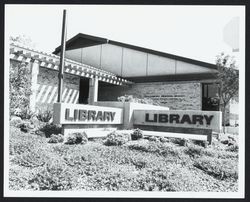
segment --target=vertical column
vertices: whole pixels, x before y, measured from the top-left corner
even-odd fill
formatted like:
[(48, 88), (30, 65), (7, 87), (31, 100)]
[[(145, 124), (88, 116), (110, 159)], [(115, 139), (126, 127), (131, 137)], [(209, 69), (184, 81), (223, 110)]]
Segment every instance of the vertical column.
[(92, 78), (89, 81), (89, 104), (93, 105), (95, 101), (96, 103), (98, 99), (98, 78), (96, 77)]
[(38, 61), (35, 60), (33, 63), (30, 63), (31, 67), (31, 90), (32, 92), (30, 96), (30, 110), (34, 112), (35, 110), (36, 103), (36, 99), (37, 83), (37, 79), (39, 71), (39, 65)]

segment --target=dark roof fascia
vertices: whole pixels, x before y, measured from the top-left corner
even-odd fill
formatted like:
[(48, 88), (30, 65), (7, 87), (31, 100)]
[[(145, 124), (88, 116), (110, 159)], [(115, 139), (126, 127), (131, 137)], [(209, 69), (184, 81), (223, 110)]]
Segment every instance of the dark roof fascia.
[[(185, 62), (200, 66), (206, 67), (212, 69), (217, 69), (217, 66), (214, 64), (204, 62), (188, 58), (171, 54), (154, 50), (137, 46), (132, 45), (124, 43), (106, 39), (104, 38), (93, 36), (85, 34), (80, 33), (75, 36), (67, 41), (66, 43), (66, 47), (70, 46), (71, 43), (76, 40), (80, 38), (84, 38), (97, 41), (101, 44), (109, 43), (110, 44), (119, 46), (131, 49), (148, 53), (155, 55), (156, 55)], [(57, 54), (60, 52), (61, 48), (61, 46), (58, 46), (53, 53), (53, 54)]]
[(200, 81), (214, 79), (216, 80), (217, 78), (217, 74), (215, 73), (205, 73), (199, 74), (201, 73), (197, 73), (193, 74), (186, 74), (172, 75), (154, 76), (135, 77), (123, 77), (135, 83), (139, 83), (156, 82), (165, 82), (182, 81)]
[[(108, 42), (108, 39), (103, 38), (89, 35), (80, 33), (78, 33), (78, 34), (70, 39), (66, 42), (66, 49), (76, 40), (80, 39), (81, 38), (89, 39), (90, 40), (97, 41), (99, 45), (100, 44), (103, 44)], [(61, 50), (61, 45), (57, 47), (53, 53), (54, 54), (58, 54)]]

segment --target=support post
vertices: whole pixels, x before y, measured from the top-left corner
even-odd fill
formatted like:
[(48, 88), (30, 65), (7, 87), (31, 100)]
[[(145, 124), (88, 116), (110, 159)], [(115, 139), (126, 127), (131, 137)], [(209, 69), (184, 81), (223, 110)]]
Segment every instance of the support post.
[(58, 79), (59, 77), (58, 91), (58, 95), (57, 102), (61, 102), (62, 101), (62, 97), (63, 81), (64, 65), (65, 55), (65, 51), (66, 35), (66, 10), (63, 10), (63, 18), (62, 29), (61, 46), (60, 63), (59, 70)]
[(32, 112), (35, 112), (36, 102), (37, 83), (37, 80), (39, 72), (39, 65), (38, 61), (35, 60), (33, 63), (30, 63), (31, 73), (31, 91), (29, 107)]
[(95, 101), (96, 103), (98, 100), (98, 78), (94, 77), (95, 78), (91, 78), (89, 81), (89, 104), (93, 105)]

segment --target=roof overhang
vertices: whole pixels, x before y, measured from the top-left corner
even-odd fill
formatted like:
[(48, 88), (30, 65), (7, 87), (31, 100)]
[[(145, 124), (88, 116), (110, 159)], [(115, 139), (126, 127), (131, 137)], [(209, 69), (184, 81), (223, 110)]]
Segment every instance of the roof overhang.
[[(71, 50), (75, 49), (88, 47), (98, 45), (107, 43), (108, 41), (107, 39), (99, 37), (95, 37), (93, 36), (80, 33), (75, 36), (67, 41), (66, 44), (66, 50)], [(53, 54), (57, 54), (60, 53), (61, 49), (61, 46), (58, 46), (53, 53)]]
[[(16, 44), (10, 44), (10, 50), (9, 54), (10, 60), (14, 60), (16, 61), (28, 63), (32, 62), (36, 62), (42, 67), (47, 68), (51, 70), (59, 71), (60, 57), (56, 55), (50, 54), (49, 54), (25, 47), (22, 47)], [(74, 60), (65, 59), (65, 61), (64, 72), (70, 74), (75, 75), (81, 77), (92, 78), (96, 78), (100, 81), (116, 85), (122, 85), (131, 84), (134, 82), (129, 81), (125, 78), (119, 77), (112, 73), (107, 71), (103, 70), (87, 65), (73, 61)]]
[[(217, 69), (217, 66), (214, 64), (208, 63), (201, 61), (188, 58), (163, 52), (158, 51), (150, 49), (132, 45), (120, 42), (107, 39), (80, 33), (75, 36), (67, 41), (66, 44), (66, 50), (69, 50), (81, 48), (98, 45), (102, 44), (106, 44), (106, 43), (123, 47), (143, 52), (148, 53), (159, 56), (177, 60), (196, 65), (212, 69)], [(53, 53), (54, 54), (59, 54), (61, 50), (61, 46), (58, 46)]]

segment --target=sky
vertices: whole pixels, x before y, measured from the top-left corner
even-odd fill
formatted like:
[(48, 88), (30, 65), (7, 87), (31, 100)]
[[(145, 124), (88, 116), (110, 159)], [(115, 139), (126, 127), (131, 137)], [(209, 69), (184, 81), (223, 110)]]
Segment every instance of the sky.
[[(67, 9), (67, 40), (79, 33), (82, 33), (106, 38), (117, 41), (147, 48), (211, 63), (215, 63), (216, 56), (221, 52), (227, 53), (233, 56), (237, 59), (242, 50), (240, 47), (240, 52), (232, 52), (232, 48), (223, 41), (223, 29), (230, 20), (235, 17), (239, 17), (241, 25), (244, 20), (244, 6), (148, 6), (137, 6), (133, 5), (129, 6), (101, 5), (23, 5), (6, 5), (5, 10), (5, 25), (6, 37), (11, 36), (25, 35), (31, 38), (36, 45), (36, 49), (50, 53), (52, 53), (56, 47), (60, 45), (61, 39), (62, 19), (63, 9)], [(240, 26), (241, 35), (240, 36), (241, 44), (245, 44), (242, 29)]]

